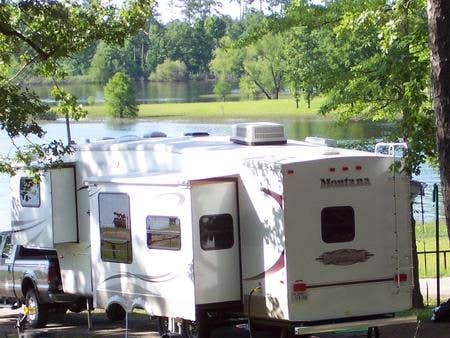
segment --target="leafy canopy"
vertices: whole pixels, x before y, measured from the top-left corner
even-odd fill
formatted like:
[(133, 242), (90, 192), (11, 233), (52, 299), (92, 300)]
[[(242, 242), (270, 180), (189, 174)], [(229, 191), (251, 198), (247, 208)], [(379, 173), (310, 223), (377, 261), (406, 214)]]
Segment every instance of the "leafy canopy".
[[(153, 8), (153, 0), (130, 0), (124, 8), (119, 9), (103, 1), (95, 0), (84, 2), (65, 0), (61, 1), (49, 0), (36, 1), (28, 0), (19, 1), (5, 0), (0, 5), (0, 129), (4, 130), (12, 140), (20, 136), (25, 136), (29, 141), (31, 134), (41, 138), (45, 133), (36, 120), (51, 108), (42, 103), (34, 92), (25, 86), (25, 82), (30, 76), (51, 77), (55, 82), (66, 75), (61, 63), (67, 58), (71, 58), (99, 40), (114, 44), (122, 44), (128, 36), (135, 34), (146, 21)], [(44, 163), (50, 163), (71, 149), (58, 140), (47, 145), (39, 145), (30, 141), (24, 147), (17, 146), (15, 158), (1, 158), (0, 171), (14, 173), (17, 161), (29, 166), (37, 157), (45, 159)], [(58, 110), (76, 119), (80, 118), (84, 113), (81, 107), (73, 96), (57, 86), (52, 91), (58, 103)]]

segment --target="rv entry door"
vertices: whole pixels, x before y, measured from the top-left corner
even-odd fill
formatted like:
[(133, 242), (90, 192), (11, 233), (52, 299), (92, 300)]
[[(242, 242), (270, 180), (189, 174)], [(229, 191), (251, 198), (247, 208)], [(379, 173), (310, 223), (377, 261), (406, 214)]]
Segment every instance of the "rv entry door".
[(194, 242), (194, 264), (196, 303), (200, 305), (236, 302), (240, 302), (241, 298), (239, 247), (239, 241), (237, 203), (236, 180), (218, 181), (213, 181), (197, 181), (192, 183), (192, 218)]

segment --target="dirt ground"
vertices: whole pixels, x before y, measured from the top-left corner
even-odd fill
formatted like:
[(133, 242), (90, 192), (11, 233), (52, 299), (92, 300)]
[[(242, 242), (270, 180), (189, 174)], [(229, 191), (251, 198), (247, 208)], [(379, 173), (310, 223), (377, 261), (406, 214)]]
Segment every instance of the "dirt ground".
[[(92, 319), (93, 326), (92, 330), (87, 330), (87, 313), (76, 314), (71, 312), (51, 318), (48, 324), (45, 328), (36, 330), (28, 330), (23, 333), (22, 337), (126, 337), (125, 323), (123, 322), (112, 324), (103, 313), (94, 313)], [(380, 338), (450, 338), (450, 323), (441, 323), (423, 322), (418, 326), (414, 324), (390, 326), (380, 328)], [(138, 314), (131, 314), (128, 323), (128, 337), (158, 337), (156, 323), (144, 315)], [(0, 337), (17, 337), (17, 332), (15, 328), (15, 324), (17, 316), (17, 311), (13, 311), (9, 309), (0, 309)], [(212, 333), (211, 338), (249, 338), (248, 331), (244, 328), (232, 327), (234, 328), (218, 328)], [(362, 338), (367, 337), (365, 330), (360, 332), (344, 333), (331, 333), (314, 335), (315, 337), (322, 338)], [(253, 338), (267, 338), (271, 336), (266, 333), (253, 334)]]

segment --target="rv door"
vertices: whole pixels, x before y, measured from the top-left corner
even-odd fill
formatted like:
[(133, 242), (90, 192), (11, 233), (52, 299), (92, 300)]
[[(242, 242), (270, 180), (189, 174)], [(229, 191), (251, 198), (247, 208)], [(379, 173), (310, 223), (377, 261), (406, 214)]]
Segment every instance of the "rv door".
[(218, 181), (198, 181), (192, 183), (192, 218), (194, 242), (194, 267), (196, 298), (196, 304), (210, 304), (240, 302), (241, 298), (239, 247), (239, 234), (238, 229), (239, 221), (237, 211), (237, 199), (236, 180), (222, 182)]

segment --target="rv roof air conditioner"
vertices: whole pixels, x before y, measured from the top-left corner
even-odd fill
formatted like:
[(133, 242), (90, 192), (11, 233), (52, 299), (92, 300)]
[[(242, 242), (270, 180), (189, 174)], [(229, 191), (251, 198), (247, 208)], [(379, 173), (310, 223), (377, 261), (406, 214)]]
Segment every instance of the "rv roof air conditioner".
[(265, 122), (261, 122), (257, 123), (243, 123), (237, 124), (232, 126), (232, 134), (230, 140), (235, 143), (239, 144), (248, 145), (266, 145), (285, 144), (287, 140), (285, 133), (284, 126), (280, 124)]
[(333, 147), (337, 147), (337, 141), (333, 139), (318, 137), (306, 137), (305, 140), (305, 142), (312, 144), (324, 146)]

